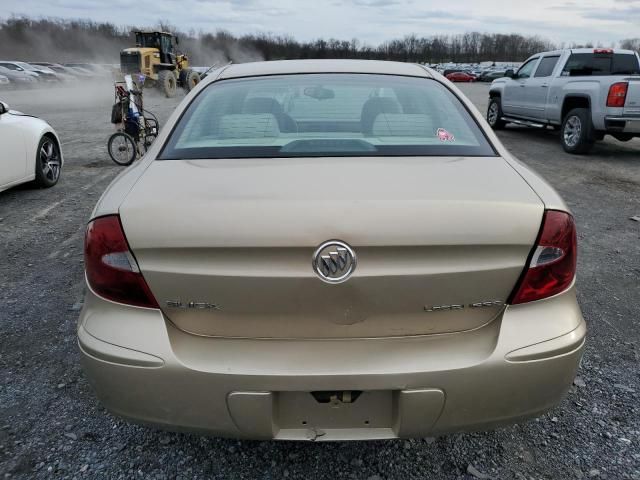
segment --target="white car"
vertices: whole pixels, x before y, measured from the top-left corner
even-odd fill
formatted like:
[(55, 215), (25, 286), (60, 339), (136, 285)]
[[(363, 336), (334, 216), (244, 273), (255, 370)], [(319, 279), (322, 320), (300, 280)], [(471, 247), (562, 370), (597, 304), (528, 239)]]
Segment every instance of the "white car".
[(63, 158), (59, 139), (53, 128), (44, 120), (18, 112), (10, 110), (6, 103), (0, 101), (0, 143), (2, 155), (0, 157), (0, 192), (19, 184), (33, 181), (36, 186), (43, 188), (51, 187), (58, 182), (63, 164)]
[(11, 71), (18, 72), (31, 77), (37, 81), (42, 81), (40, 74), (35, 71), (29, 69), (25, 69), (16, 62), (6, 61), (0, 61), (0, 67), (7, 69)]

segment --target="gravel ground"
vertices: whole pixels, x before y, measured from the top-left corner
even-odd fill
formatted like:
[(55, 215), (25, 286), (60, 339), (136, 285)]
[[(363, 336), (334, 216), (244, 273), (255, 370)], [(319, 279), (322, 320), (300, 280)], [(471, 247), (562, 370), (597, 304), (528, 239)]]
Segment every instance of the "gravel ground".
[[(566, 400), (549, 414), (527, 423), (485, 433), (459, 434), (435, 439), (323, 444), (238, 441), (164, 432), (129, 424), (108, 414), (97, 401), (80, 368), (74, 330), (83, 290), (82, 237), (85, 223), (97, 199), (119, 170), (108, 158), (105, 145), (110, 131), (111, 87), (107, 85), (90, 89), (0, 93), (14, 108), (43, 117), (51, 123), (63, 139), (66, 164), (61, 182), (53, 189), (37, 190), (21, 187), (0, 194), (0, 244), (2, 263), (0, 278), (0, 478), (181, 478), (321, 478), (384, 479), (388, 478), (455, 479), (553, 479), (598, 478), (640, 480), (640, 328), (640, 223), (629, 218), (640, 214), (640, 140), (624, 143), (608, 140), (599, 144), (588, 158), (564, 154), (557, 133), (512, 128), (499, 133), (503, 141), (519, 158), (539, 171), (559, 190), (575, 213), (579, 229), (580, 251), (578, 280), (579, 300), (590, 329), (587, 347), (579, 375)], [(164, 121), (181, 98), (170, 100), (148, 96), (146, 105)], [(484, 110), (488, 86), (467, 84), (461, 88)]]

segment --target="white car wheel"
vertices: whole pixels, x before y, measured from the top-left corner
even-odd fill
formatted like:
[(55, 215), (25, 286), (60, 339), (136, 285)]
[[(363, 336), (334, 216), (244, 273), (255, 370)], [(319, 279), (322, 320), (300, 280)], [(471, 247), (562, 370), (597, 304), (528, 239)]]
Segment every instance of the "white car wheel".
[(44, 136), (40, 141), (38, 148), (36, 161), (35, 174), (35, 181), (37, 185), (43, 188), (47, 188), (53, 186), (58, 182), (61, 172), (61, 157), (59, 147), (54, 139), (49, 136)]

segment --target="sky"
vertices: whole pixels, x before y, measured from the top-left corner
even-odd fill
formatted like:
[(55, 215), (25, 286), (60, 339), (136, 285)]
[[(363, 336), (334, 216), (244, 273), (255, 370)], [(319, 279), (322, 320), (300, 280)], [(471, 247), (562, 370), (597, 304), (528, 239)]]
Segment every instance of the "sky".
[(420, 36), (461, 33), (472, 31), (537, 35), (555, 42), (598, 43), (607, 46), (622, 39), (640, 36), (640, 0), (513, 0), (509, 1), (485, 0), (222, 0), (0, 0), (0, 19), (15, 15), (106, 21), (120, 25), (153, 26), (164, 20), (184, 31), (192, 29), (213, 32), (218, 29), (225, 29), (236, 35), (261, 32), (289, 35), (303, 41), (319, 38), (357, 39), (372, 45), (412, 33)]

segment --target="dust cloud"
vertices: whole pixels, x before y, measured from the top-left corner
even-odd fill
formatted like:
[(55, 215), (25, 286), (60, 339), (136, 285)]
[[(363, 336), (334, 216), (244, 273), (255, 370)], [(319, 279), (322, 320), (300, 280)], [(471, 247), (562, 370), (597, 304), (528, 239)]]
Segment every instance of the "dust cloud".
[(220, 31), (215, 33), (199, 32), (184, 33), (167, 24), (144, 26), (118, 26), (106, 23), (99, 23), (86, 20), (67, 20), (46, 18), (13, 17), (6, 19), (0, 18), (0, 60), (18, 60), (30, 62), (43, 62), (60, 63), (83, 62), (115, 65), (119, 64), (119, 54), (122, 49), (135, 46), (135, 39), (132, 32), (136, 30), (161, 30), (173, 32), (180, 40), (177, 51), (187, 54), (193, 66), (209, 66), (216, 63), (259, 61), (263, 59), (259, 52), (240, 44), (237, 39), (227, 32)]
[[(135, 38), (132, 32), (136, 30), (158, 30), (174, 32), (179, 39), (178, 52), (187, 54), (192, 66), (210, 67), (215, 64), (222, 65), (230, 62), (239, 63), (263, 60), (259, 52), (239, 44), (236, 38), (226, 32), (209, 33), (205, 32), (194, 32), (184, 33), (167, 24), (159, 24), (144, 28), (132, 26), (120, 26), (83, 20), (67, 20), (47, 18), (13, 17), (6, 19), (0, 18), (0, 60), (33, 62), (68, 63), (90, 63), (103, 65), (106, 69), (102, 76), (81, 77), (72, 82), (38, 83), (27, 89), (12, 89), (0, 88), (0, 99), (8, 103), (13, 108), (27, 113), (38, 112), (53, 113), (57, 111), (69, 113), (85, 111), (89, 108), (99, 107), (104, 110), (105, 121), (109, 121), (110, 107), (114, 101), (114, 81), (122, 79), (119, 71), (120, 53), (122, 49), (135, 46)], [(161, 94), (152, 88), (145, 88), (145, 97), (154, 96), (160, 100)], [(182, 89), (178, 90), (177, 96), (183, 95)]]

